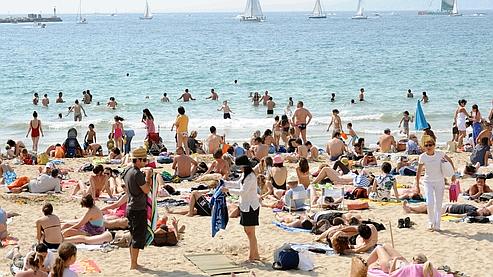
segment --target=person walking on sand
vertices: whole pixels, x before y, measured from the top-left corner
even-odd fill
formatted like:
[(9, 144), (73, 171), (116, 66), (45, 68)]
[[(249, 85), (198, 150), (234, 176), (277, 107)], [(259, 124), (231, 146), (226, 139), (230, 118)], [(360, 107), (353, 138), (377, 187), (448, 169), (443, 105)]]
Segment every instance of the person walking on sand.
[(292, 123), (294, 124), (295, 130), (295, 134), (298, 138), (301, 135), (303, 142), (307, 142), (307, 135), (306, 130), (312, 119), (312, 115), (308, 109), (304, 108), (304, 104), (301, 100), (297, 104), (297, 108), (294, 113), (292, 117)]
[(228, 104), (228, 101), (223, 101), (223, 105), (217, 110), (219, 111), (223, 111), (223, 118), (226, 119), (231, 119), (231, 113), (233, 113), (230, 108)]
[(428, 220), (428, 230), (432, 232), (435, 231), (440, 231), (441, 211), (445, 186), (445, 178), (441, 169), (441, 165), (444, 160), (450, 162), (455, 171), (454, 165), (452, 161), (445, 153), (435, 150), (435, 142), (433, 139), (429, 139), (424, 142), (425, 152), (419, 156), (418, 167), (415, 182), (415, 189), (416, 193), (420, 194), (420, 188), (421, 174), (425, 168), (425, 174), (423, 180), (426, 196)]
[(408, 111), (404, 111), (403, 114), (403, 116), (399, 124), (399, 129), (402, 126), (400, 133), (404, 133), (408, 139), (409, 137), (409, 122), (413, 122), (413, 117), (411, 116), (410, 115)]
[(182, 145), (185, 150), (186, 155), (189, 155), (188, 140), (188, 127), (189, 119), (187, 115), (185, 115), (185, 108), (181, 106), (178, 109), (178, 115), (177, 115), (175, 123), (174, 123), (171, 128), (171, 132), (176, 126), (176, 148), (181, 147)]
[(454, 126), (457, 127), (459, 133), (458, 136), (457, 140), (458, 144), (458, 148), (462, 148), (463, 142), (464, 137), (465, 139), (466, 133), (466, 128), (467, 130), (466, 124), (467, 120), (470, 116), (465, 107), (467, 103), (466, 99), (462, 99), (458, 101), (459, 105), (454, 115)]
[(222, 192), (240, 196), (239, 200), (240, 218), (240, 224), (243, 226), (249, 242), (249, 255), (248, 260), (251, 262), (260, 260), (260, 258), (255, 230), (259, 223), (259, 216), (260, 204), (259, 197), (257, 193), (257, 179), (254, 172), (253, 173), (252, 162), (244, 155), (235, 159), (235, 165), (241, 168), (242, 174), (238, 181), (223, 181), (225, 186), (221, 188)]
[(181, 97), (176, 100), (178, 101), (182, 99), (183, 99), (183, 102), (189, 102), (191, 100), (197, 100), (193, 98), (191, 94), (190, 94), (188, 89), (185, 89), (184, 93), (180, 96)]
[(41, 126), (41, 122), (38, 118), (38, 114), (35, 110), (33, 113), (33, 119), (30, 121), (28, 131), (26, 135), (26, 139), (31, 133), (32, 143), (33, 141), (32, 151), (36, 153), (37, 153), (38, 146), (40, 135), (44, 137), (43, 131)]
[(138, 262), (139, 251), (143, 250), (146, 242), (147, 229), (147, 194), (151, 191), (151, 186), (153, 173), (151, 168), (143, 169), (147, 163), (147, 152), (144, 148), (140, 147), (131, 152), (132, 166), (122, 173), (124, 181), (126, 185), (126, 195), (128, 195), (127, 210), (127, 216), (129, 223), (132, 239), (130, 245), (130, 254), (131, 262), (130, 269), (134, 270), (139, 267)]
[(124, 135), (125, 134), (123, 125), (122, 121), (124, 121), (124, 119), (118, 115), (114, 117), (114, 122), (112, 125), (112, 129), (111, 133), (113, 137), (115, 143), (115, 147), (121, 149), (119, 150), (124, 151), (123, 145), (124, 145), (123, 141)]
[(211, 95), (205, 99), (218, 100), (219, 96), (218, 95), (213, 88), (212, 90), (211, 88)]
[(81, 106), (78, 100), (75, 100), (75, 104), (71, 107), (70, 107), (68, 112), (66, 116), (68, 116), (72, 111), (74, 114), (74, 121), (82, 121), (82, 112), (83, 112), (85, 117), (87, 117), (87, 115), (84, 108)]

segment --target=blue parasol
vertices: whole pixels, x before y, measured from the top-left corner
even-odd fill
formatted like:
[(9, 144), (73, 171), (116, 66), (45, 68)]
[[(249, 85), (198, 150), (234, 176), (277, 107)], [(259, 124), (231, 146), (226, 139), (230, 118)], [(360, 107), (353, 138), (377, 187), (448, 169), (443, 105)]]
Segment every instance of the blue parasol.
[(428, 127), (428, 123), (426, 119), (421, 105), (421, 101), (418, 100), (417, 105), (416, 112), (415, 125), (415, 129), (418, 130), (422, 130)]

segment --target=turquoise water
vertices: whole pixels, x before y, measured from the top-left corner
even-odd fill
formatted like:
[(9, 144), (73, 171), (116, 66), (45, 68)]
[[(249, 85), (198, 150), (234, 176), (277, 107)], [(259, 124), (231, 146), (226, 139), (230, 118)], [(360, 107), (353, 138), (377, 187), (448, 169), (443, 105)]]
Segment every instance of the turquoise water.
[[(199, 138), (205, 138), (211, 125), (216, 125), (220, 134), (225, 133), (229, 141), (244, 141), (254, 130), (272, 127), (273, 119), (266, 117), (264, 107), (252, 108), (248, 96), (250, 91), (269, 91), (278, 106), (275, 114), (281, 114), (289, 96), (304, 102), (314, 115), (314, 120), (308, 131), (309, 139), (321, 146), (329, 137), (325, 131), (332, 109), (339, 108), (344, 123), (351, 121), (356, 131), (373, 143), (384, 128), (388, 127), (396, 131), (403, 110), (415, 111), (417, 96), (426, 90), (431, 101), (424, 106), (425, 114), (442, 142), (448, 139), (454, 111), (458, 98), (466, 98), (470, 104), (477, 103), (485, 118), (491, 107), (493, 76), (492, 31), (493, 15), (478, 17), (418, 16), (413, 13), (387, 14), (367, 20), (351, 20), (349, 13), (341, 13), (325, 20), (308, 20), (304, 13), (267, 13), (268, 21), (261, 23), (243, 23), (236, 20), (234, 14), (157, 14), (151, 21), (140, 21), (138, 15), (88, 16), (89, 25), (75, 25), (75, 16), (62, 16), (65, 22), (40, 29), (21, 24), (0, 24), (0, 89), (2, 97), (0, 104), (0, 140), (24, 138), (32, 111), (37, 110), (43, 123), (46, 135), (40, 143), (43, 147), (64, 140), (68, 128), (75, 125), (82, 140), (87, 124), (94, 123), (100, 142), (110, 132), (113, 115), (125, 117), (124, 126), (136, 130), (135, 145), (144, 139), (145, 131), (140, 121), (142, 108), (149, 108), (154, 115), (162, 137), (170, 146), (174, 136), (169, 130), (176, 115), (176, 109), (180, 104), (176, 100), (186, 87), (198, 101), (183, 104), (191, 120), (190, 130), (199, 130)], [(58, 120), (57, 113), (65, 113), (69, 104), (81, 96), (84, 89), (90, 89), (94, 96), (94, 104), (85, 107), (89, 116), (81, 123), (74, 124), (71, 116)], [(230, 100), (234, 120), (224, 122), (221, 112), (216, 112), (221, 103), (205, 100), (211, 88), (218, 90), (221, 100)], [(49, 94), (52, 103), (49, 108), (35, 107), (31, 102), (33, 92)], [(366, 102), (349, 105), (350, 99), (357, 99), (359, 87), (367, 89)], [(112, 95), (119, 104), (117, 111), (105, 109), (105, 104)], [(64, 91), (66, 104), (54, 104), (58, 91)], [(164, 91), (173, 99), (169, 105), (158, 101)], [(407, 100), (405, 96), (408, 87), (415, 92), (415, 100)], [(336, 92), (336, 103), (329, 102), (331, 92)], [(239, 79), (239, 85), (232, 84), (235, 79)], [(97, 100), (104, 105), (95, 106)]]

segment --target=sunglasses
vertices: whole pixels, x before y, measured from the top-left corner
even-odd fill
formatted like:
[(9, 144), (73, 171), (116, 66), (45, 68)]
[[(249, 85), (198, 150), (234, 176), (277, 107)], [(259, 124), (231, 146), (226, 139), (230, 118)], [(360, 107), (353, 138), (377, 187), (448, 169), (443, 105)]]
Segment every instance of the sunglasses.
[(138, 158), (138, 160), (145, 162), (147, 161), (147, 158)]
[(424, 146), (427, 147), (431, 147), (435, 145), (433, 144), (425, 144)]

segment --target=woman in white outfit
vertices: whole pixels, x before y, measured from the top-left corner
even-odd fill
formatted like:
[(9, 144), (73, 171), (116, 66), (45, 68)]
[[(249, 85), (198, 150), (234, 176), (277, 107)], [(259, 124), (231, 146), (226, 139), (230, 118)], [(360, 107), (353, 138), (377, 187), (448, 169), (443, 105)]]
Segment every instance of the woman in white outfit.
[(463, 139), (465, 138), (466, 134), (466, 122), (468, 117), (470, 117), (465, 107), (467, 103), (468, 102), (464, 99), (458, 101), (459, 106), (458, 107), (455, 113), (454, 118), (454, 124), (458, 129), (459, 133), (458, 138), (458, 148), (461, 148), (463, 145)]
[(441, 169), (441, 163), (445, 160), (450, 162), (455, 172), (455, 168), (452, 161), (445, 153), (435, 150), (435, 141), (431, 139), (424, 142), (425, 152), (419, 156), (419, 163), (416, 176), (416, 190), (419, 195), (420, 191), (420, 188), (419, 184), (424, 167), (425, 173), (423, 180), (427, 204), (427, 211), (429, 223), (428, 230), (431, 231), (440, 231), (441, 212), (445, 185), (445, 178)]
[(235, 164), (240, 167), (243, 173), (238, 181), (224, 181), (225, 187), (221, 188), (224, 193), (228, 192), (235, 195), (239, 195), (240, 223), (243, 227), (249, 241), (249, 261), (255, 261), (260, 260), (255, 232), (255, 226), (259, 226), (259, 213), (260, 207), (259, 196), (257, 190), (257, 179), (252, 167), (252, 162), (244, 155), (235, 159)]

